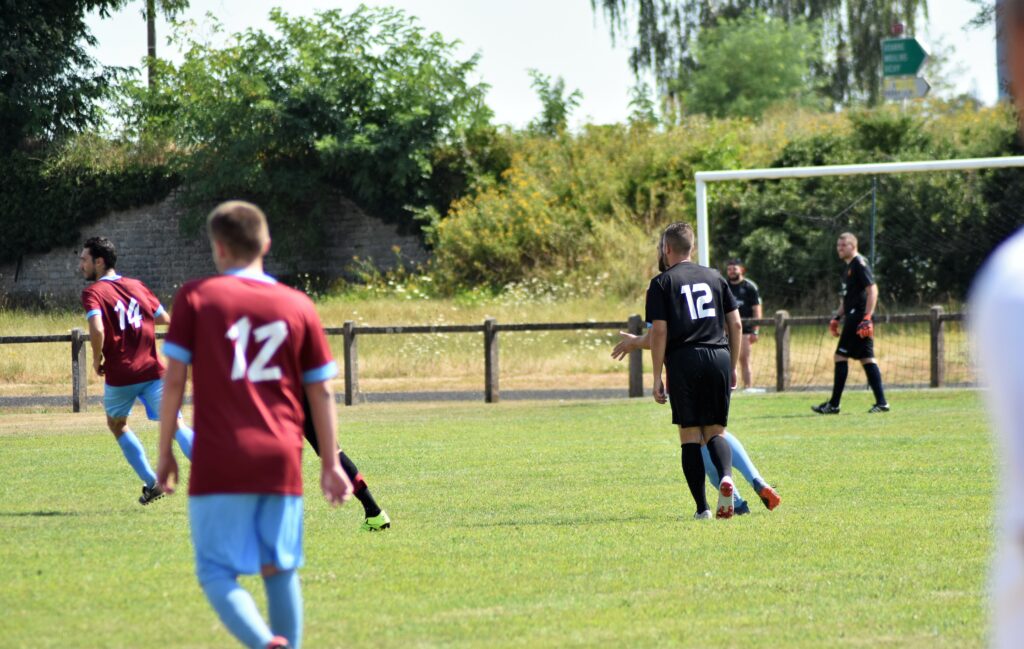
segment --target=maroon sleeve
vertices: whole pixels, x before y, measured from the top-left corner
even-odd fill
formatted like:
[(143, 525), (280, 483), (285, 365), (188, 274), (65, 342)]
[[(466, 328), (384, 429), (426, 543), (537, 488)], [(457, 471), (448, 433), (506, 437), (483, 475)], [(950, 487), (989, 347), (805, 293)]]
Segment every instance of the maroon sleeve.
[[(173, 316), (166, 335), (164, 351), (167, 356), (186, 363), (191, 362), (191, 355), (194, 351), (195, 339), (195, 310), (192, 299), (193, 291), (187, 286), (180, 289), (173, 303)], [(178, 349), (188, 352), (188, 359), (182, 358), (174, 352)], [(169, 350), (167, 345), (172, 345), (173, 349)]]
[(331, 351), (321, 322), (312, 302), (303, 296), (305, 304), (303, 321), (305, 329), (300, 350), (300, 361), (301, 371), (305, 373), (323, 368), (333, 362)]
[(93, 286), (89, 286), (82, 291), (81, 296), (82, 305), (86, 312), (87, 313), (92, 310), (102, 310), (102, 306), (100, 301)]

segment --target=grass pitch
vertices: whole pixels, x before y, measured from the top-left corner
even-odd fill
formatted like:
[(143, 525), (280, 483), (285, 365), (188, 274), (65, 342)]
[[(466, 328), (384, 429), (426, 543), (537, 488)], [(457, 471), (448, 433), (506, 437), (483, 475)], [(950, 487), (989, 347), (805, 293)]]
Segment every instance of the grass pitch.
[[(985, 581), (992, 534), (993, 456), (977, 393), (968, 391), (894, 392), (892, 413), (868, 416), (869, 394), (848, 394), (840, 416), (816, 416), (808, 410), (821, 394), (736, 396), (730, 429), (740, 437), (763, 474), (782, 493), (783, 505), (770, 514), (755, 499), (751, 515), (724, 521), (691, 521), (693, 507), (679, 468), (679, 447), (667, 410), (647, 399), (600, 402), (359, 406), (341, 410), (342, 441), (395, 523), (392, 530), (371, 536), (357, 531), (362, 511), (357, 502), (332, 511), (318, 494), (315, 456), (307, 454), (306, 566), (303, 570), (307, 647), (562, 647), (566, 646), (897, 647), (979, 647), (986, 641)], [(234, 647), (194, 581), (183, 492), (143, 508), (134, 503), (139, 487), (96, 411), (85, 414), (0, 414), (0, 562), (3, 566), (0, 633), (10, 647)], [(155, 429), (135, 411), (137, 429), (155, 458)], [(244, 582), (261, 599), (259, 579)], [(738, 479), (743, 495), (753, 497), (750, 487)]]

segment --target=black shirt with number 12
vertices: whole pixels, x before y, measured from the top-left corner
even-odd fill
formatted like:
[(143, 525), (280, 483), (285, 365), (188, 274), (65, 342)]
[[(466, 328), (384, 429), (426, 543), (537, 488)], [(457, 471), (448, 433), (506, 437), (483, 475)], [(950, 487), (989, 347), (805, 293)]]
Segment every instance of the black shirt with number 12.
[(646, 299), (646, 321), (663, 320), (667, 322), (668, 338), (666, 350), (670, 351), (686, 346), (729, 347), (725, 324), (725, 314), (737, 310), (737, 304), (726, 280), (718, 271), (689, 262), (680, 262), (653, 279), (649, 286)]

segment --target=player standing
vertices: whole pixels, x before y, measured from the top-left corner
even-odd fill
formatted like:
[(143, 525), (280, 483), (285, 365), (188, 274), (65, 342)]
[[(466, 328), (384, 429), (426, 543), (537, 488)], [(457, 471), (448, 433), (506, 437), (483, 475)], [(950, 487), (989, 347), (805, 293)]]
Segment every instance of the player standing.
[(758, 319), (762, 317), (763, 309), (758, 285), (745, 276), (746, 270), (741, 259), (735, 258), (728, 261), (726, 270), (730, 289), (737, 303), (742, 323), (742, 333), (739, 363), (741, 370), (741, 378), (746, 392), (764, 392), (764, 389), (753, 388), (751, 355), (752, 345), (757, 342), (759, 335), (759, 327), (748, 323), (749, 318)]
[(820, 414), (839, 414), (840, 402), (848, 373), (848, 358), (854, 358), (861, 362), (876, 403), (869, 409), (869, 413), (889, 412), (890, 408), (884, 393), (881, 372), (874, 357), (872, 320), (878, 297), (878, 289), (866, 259), (858, 253), (856, 236), (848, 232), (840, 235), (837, 240), (837, 254), (846, 264), (841, 276), (840, 307), (830, 322), (829, 329), (833, 336), (840, 338), (835, 355), (833, 392), (830, 400), (816, 406), (812, 406), (812, 410)]
[[(160, 302), (142, 282), (119, 275), (116, 271), (117, 254), (114, 244), (105, 237), (92, 237), (85, 242), (79, 256), (81, 273), (91, 284), (82, 291), (81, 302), (86, 311), (94, 372), (105, 379), (104, 402), (107, 424), (129, 464), (143, 482), (139, 504), (146, 505), (163, 496), (141, 442), (126, 423), (135, 400), (141, 401), (150, 420), (158, 420), (163, 386), (162, 379), (164, 368), (157, 355), (155, 324), (168, 324), (170, 319)], [(191, 458), (193, 432), (177, 416), (175, 436), (186, 457)]]
[[(197, 578), (207, 598), (229, 631), (247, 647), (301, 647), (302, 601), (297, 570), (302, 563), (303, 510), (302, 495), (303, 397), (308, 398), (321, 454), (321, 488), (329, 503), (340, 504), (351, 496), (352, 486), (338, 464), (335, 409), (329, 380), (338, 373), (313, 303), (304, 294), (279, 284), (263, 272), (263, 258), (271, 246), (265, 215), (253, 204), (233, 200), (217, 207), (207, 219), (215, 264), (221, 275), (186, 283), (177, 293), (164, 351), (169, 359), (161, 417), (159, 482), (166, 491), (172, 490), (179, 474), (171, 445), (174, 415), (183, 398), (188, 364), (193, 365), (195, 454), (189, 487), (189, 512)], [(237, 583), (238, 574), (262, 574), (271, 623), (264, 621), (250, 594)]]
[[(729, 518), (734, 514), (731, 450), (723, 435), (728, 417), (730, 393), (735, 386), (742, 326), (736, 304), (726, 281), (717, 271), (690, 262), (694, 239), (693, 228), (684, 222), (669, 225), (662, 236), (663, 250), (669, 268), (651, 281), (646, 297), (646, 319), (651, 325), (650, 336), (654, 383), (654, 400), (662, 405), (670, 397), (673, 421), (679, 428), (683, 471), (697, 507), (695, 518), (711, 518), (704, 490), (704, 466), (700, 446), (705, 445), (721, 479), (716, 518)], [(668, 370), (668, 396), (663, 377), (663, 366)]]

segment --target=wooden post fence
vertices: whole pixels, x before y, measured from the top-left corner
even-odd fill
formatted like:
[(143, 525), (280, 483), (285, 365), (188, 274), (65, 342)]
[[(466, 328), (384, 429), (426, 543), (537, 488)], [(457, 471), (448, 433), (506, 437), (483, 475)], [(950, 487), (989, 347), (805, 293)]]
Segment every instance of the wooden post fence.
[[(500, 324), (493, 318), (486, 319), (483, 324), (467, 325), (359, 326), (347, 320), (342, 327), (326, 327), (327, 336), (342, 335), (344, 340), (344, 404), (350, 407), (364, 400), (359, 387), (358, 337), (363, 335), (386, 334), (416, 334), (483, 333), (484, 371), (484, 398), (486, 403), (498, 403), (500, 399), (498, 334), (502, 332), (619, 330), (624, 327), (633, 335), (642, 335), (644, 325), (640, 316), (632, 313), (626, 322), (559, 322)], [(88, 361), (88, 332), (75, 328), (68, 334), (32, 336), (0, 336), (0, 345), (31, 343), (71, 343), (71, 399), (73, 412), (86, 411), (90, 365)], [(876, 318), (876, 324), (883, 326), (891, 324), (930, 324), (930, 362), (929, 385), (934, 388), (946, 385), (945, 322), (964, 322), (964, 313), (946, 313), (941, 306), (933, 306), (928, 314), (895, 314)], [(828, 316), (808, 316), (792, 317), (786, 310), (780, 310), (771, 318), (749, 320), (750, 324), (775, 327), (775, 389), (780, 392), (792, 389), (792, 378), (790, 334), (793, 327), (823, 327), (828, 321)], [(628, 374), (628, 397), (643, 397), (643, 351), (629, 353)], [(157, 338), (162, 340), (166, 334), (158, 333)]]
[(358, 381), (358, 352), (354, 321), (345, 321), (343, 327), (344, 384), (344, 402), (346, 406), (354, 405), (359, 394)]
[[(629, 354), (629, 383), (628, 396), (631, 398), (644, 397), (643, 384), (643, 350), (635, 350)], [(632, 314), (628, 320), (628, 332), (635, 335), (641, 335), (644, 323), (638, 314)]]
[(497, 403), (499, 399), (499, 364), (497, 320), (492, 318), (484, 320), (484, 329), (485, 385), (485, 403)]
[(76, 328), (71, 330), (72, 402), (72, 410), (77, 413), (85, 410), (87, 406), (88, 364), (85, 344), (90, 338), (80, 329)]
[(930, 312), (930, 387), (941, 387), (945, 382), (945, 354), (943, 321), (944, 309), (940, 306), (932, 306)]
[(790, 332), (789, 321), (790, 315), (788, 311), (781, 310), (776, 312), (775, 317), (776, 370), (776, 391), (781, 392), (786, 390), (790, 383)]

